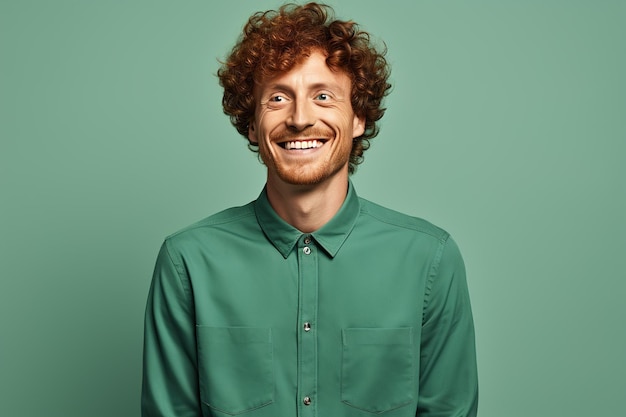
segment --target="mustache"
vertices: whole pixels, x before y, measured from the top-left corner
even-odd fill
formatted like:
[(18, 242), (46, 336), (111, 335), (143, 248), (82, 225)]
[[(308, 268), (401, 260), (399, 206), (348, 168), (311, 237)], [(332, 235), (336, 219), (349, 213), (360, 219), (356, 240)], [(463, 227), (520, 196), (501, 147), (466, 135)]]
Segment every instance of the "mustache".
[(274, 142), (282, 142), (300, 139), (303, 138), (308, 138), (312, 139), (317, 138), (328, 138), (333, 136), (333, 132), (327, 129), (310, 127), (302, 130), (289, 130), (289, 129), (274, 133), (275, 134), (270, 135), (270, 139)]

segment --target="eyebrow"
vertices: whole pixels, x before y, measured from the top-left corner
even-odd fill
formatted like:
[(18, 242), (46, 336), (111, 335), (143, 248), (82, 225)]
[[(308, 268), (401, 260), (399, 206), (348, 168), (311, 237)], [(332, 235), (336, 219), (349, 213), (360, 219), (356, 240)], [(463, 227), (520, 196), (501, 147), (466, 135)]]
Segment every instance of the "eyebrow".
[[(319, 83), (314, 83), (307, 87), (309, 90), (313, 90), (326, 89), (330, 90), (335, 91), (341, 90), (339, 84), (335, 83), (317, 82)], [(287, 92), (291, 94), (294, 93), (293, 89), (289, 86), (285, 84), (279, 83), (274, 83), (267, 86), (262, 89), (266, 91), (269, 90), (282, 90)]]

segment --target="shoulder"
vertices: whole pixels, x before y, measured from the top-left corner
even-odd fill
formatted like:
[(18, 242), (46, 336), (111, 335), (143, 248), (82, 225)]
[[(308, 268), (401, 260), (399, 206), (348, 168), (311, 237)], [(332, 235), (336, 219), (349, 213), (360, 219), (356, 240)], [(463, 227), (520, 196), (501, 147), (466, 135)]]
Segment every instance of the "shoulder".
[(252, 202), (242, 206), (229, 208), (220, 212), (216, 213), (177, 231), (166, 237), (165, 242), (170, 246), (183, 247), (190, 244), (195, 245), (200, 241), (205, 242), (212, 236), (237, 233), (239, 229), (246, 229), (249, 224), (256, 223), (256, 218)]
[(369, 217), (372, 221), (377, 222), (389, 228), (395, 228), (399, 231), (424, 235), (440, 241), (445, 242), (449, 237), (449, 233), (443, 229), (422, 218), (411, 216), (382, 206), (360, 197), (361, 211), (362, 215)]

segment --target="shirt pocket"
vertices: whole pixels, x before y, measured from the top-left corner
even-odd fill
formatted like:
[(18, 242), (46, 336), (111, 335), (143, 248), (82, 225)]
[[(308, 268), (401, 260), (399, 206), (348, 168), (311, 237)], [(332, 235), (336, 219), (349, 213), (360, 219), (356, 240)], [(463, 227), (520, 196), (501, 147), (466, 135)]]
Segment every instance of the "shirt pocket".
[(269, 404), (274, 401), (274, 377), (272, 337), (270, 328), (235, 327), (219, 327), (197, 326), (198, 352), (198, 367), (200, 386), (200, 395), (202, 402), (211, 408), (232, 415), (240, 414)]
[(412, 402), (415, 396), (415, 389), (414, 352), (412, 338), (412, 328), (348, 328), (342, 330), (342, 353), (341, 398), (343, 402), (353, 407), (376, 414), (402, 407)]

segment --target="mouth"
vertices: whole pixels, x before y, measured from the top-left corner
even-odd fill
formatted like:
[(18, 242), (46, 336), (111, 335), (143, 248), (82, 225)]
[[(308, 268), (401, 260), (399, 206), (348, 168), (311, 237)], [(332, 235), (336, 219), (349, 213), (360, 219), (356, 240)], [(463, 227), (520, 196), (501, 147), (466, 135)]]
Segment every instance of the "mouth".
[(327, 139), (308, 139), (306, 140), (295, 140), (278, 143), (278, 145), (284, 149), (289, 150), (299, 150), (314, 149), (322, 147), (327, 141)]

